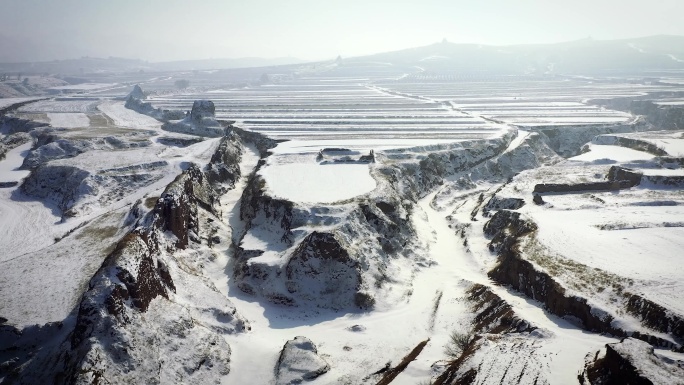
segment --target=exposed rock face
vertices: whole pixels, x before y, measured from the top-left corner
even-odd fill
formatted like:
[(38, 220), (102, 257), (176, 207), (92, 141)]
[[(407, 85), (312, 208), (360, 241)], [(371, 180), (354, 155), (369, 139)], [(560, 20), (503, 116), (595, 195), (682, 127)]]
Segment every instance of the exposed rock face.
[(240, 179), (240, 169), (239, 165), (242, 158), (242, 145), (239, 138), (235, 133), (232, 132), (222, 138), (217, 151), (213, 154), (205, 172), (211, 185), (221, 193), (234, 188), (235, 184)]
[(220, 122), (215, 119), (215, 107), (213, 102), (209, 100), (195, 100), (190, 114), (181, 120), (176, 122), (167, 121), (161, 128), (168, 131), (179, 132), (194, 135), (210, 137), (220, 137), (226, 135), (228, 129), (231, 125), (225, 121), (226, 127)]
[(15, 148), (27, 143), (31, 141), (31, 137), (29, 134), (21, 132), (16, 133), (5, 136), (0, 139), (0, 160), (4, 160), (6, 153)]
[[(374, 307), (376, 292), (402, 293), (405, 289), (396, 288), (392, 291), (389, 287), (408, 283), (395, 278), (393, 260), (399, 257), (418, 258), (413, 254), (415, 237), (410, 218), (410, 201), (403, 202), (389, 190), (378, 203), (372, 198), (362, 198), (348, 203), (323, 207), (298, 204), (271, 196), (265, 180), (256, 173), (250, 179), (242, 197), (241, 217), (247, 224), (245, 233), (239, 238), (248, 241), (240, 243), (236, 250), (235, 277), (240, 289), (250, 294), (261, 296), (275, 303), (297, 306), (304, 304), (333, 309), (356, 308), (366, 309)], [(255, 238), (269, 241), (268, 248), (249, 242)], [(323, 226), (324, 230), (308, 230)], [(388, 294), (382, 298), (390, 300)]]
[(505, 198), (498, 195), (494, 194), (484, 207), (483, 212), (487, 213), (491, 211), (504, 210), (516, 210), (520, 208), (525, 205), (525, 201), (520, 198)]
[(146, 115), (150, 116), (156, 119), (163, 121), (183, 119), (185, 115), (181, 110), (164, 110), (153, 107), (151, 103), (143, 101), (146, 99), (146, 95), (140, 86), (136, 85), (132, 91), (127, 97), (126, 100), (125, 107)]
[(658, 346), (678, 348), (676, 344), (658, 337), (634, 331), (626, 331), (614, 326), (612, 316), (592, 307), (585, 298), (568, 294), (565, 288), (546, 272), (538, 269), (532, 263), (521, 256), (519, 244), (519, 238), (529, 235), (537, 228), (536, 224), (522, 217), (519, 213), (505, 210), (500, 210), (484, 225), (485, 234), (491, 237), (490, 250), (498, 252), (499, 264), (489, 272), (488, 276), (497, 282), (507, 285), (533, 299), (542, 302), (547, 310), (562, 317), (571, 316), (582, 322), (583, 328), (590, 331), (609, 333), (616, 336), (631, 336)]
[(531, 298), (542, 302), (549, 311), (560, 316), (571, 315), (579, 319), (587, 330), (612, 333), (618, 335), (625, 335), (621, 330), (616, 330), (611, 325), (612, 318), (609, 316), (601, 318), (593, 314), (591, 307), (584, 298), (567, 295), (566, 290), (547, 273), (537, 270), (532, 263), (522, 258), (517, 250), (516, 244), (519, 238), (537, 229), (536, 224), (521, 217), (520, 213), (503, 210), (496, 213), (484, 228), (485, 234), (492, 237), (489, 247), (494, 251), (498, 251), (500, 261), (498, 265), (488, 273), (489, 277), (498, 282), (511, 285), (514, 289), (521, 292)]
[[(513, 311), (512, 307), (486, 286), (475, 284), (467, 292), (475, 317), (472, 322), (473, 336), (462, 347), (461, 355), (450, 362), (444, 371), (433, 381), (435, 385), (475, 384), (478, 380), (496, 383), (533, 383), (532, 381), (546, 382), (544, 371), (535, 358), (534, 337), (530, 338), (530, 333), (538, 330), (536, 326), (521, 318)], [(492, 367), (506, 367), (507, 371), (492, 370)], [(543, 336), (543, 329), (538, 335)], [(518, 382), (510, 382), (515, 378)]]
[(307, 338), (302, 336), (298, 336), (286, 343), (282, 350), (276, 365), (276, 385), (293, 385), (300, 384), (305, 381), (314, 379), (329, 371), (330, 367), (326, 361), (318, 355), (317, 349), (313, 342)]
[(286, 286), (289, 293), (300, 293), (302, 298), (311, 301), (324, 301), (329, 303), (331, 308), (344, 308), (355, 301), (355, 294), (361, 283), (361, 279), (356, 260), (352, 259), (346, 248), (342, 246), (339, 239), (332, 233), (323, 233), (315, 231), (305, 237), (295, 249), (290, 258), (285, 268), (286, 276)]
[(536, 132), (538, 132), (546, 137), (549, 147), (559, 155), (566, 158), (575, 156), (581, 153), (583, 145), (589, 142), (595, 137), (599, 135), (618, 133), (626, 133), (638, 131), (645, 131), (653, 128), (648, 123), (643, 120), (636, 120), (635, 122), (627, 124), (588, 125), (570, 126), (552, 126), (548, 127), (542, 126), (531, 128)]
[(609, 171), (606, 177), (607, 181), (603, 182), (568, 184), (564, 184), (544, 183), (535, 185), (533, 193), (568, 193), (586, 191), (612, 191), (634, 187), (641, 183), (643, 175), (632, 170), (618, 166), (612, 166)]
[(24, 160), (21, 168), (33, 169), (52, 160), (70, 158), (75, 157), (87, 151), (104, 150), (121, 150), (135, 148), (147, 147), (152, 144), (143, 133), (133, 131), (130, 135), (118, 136), (107, 136), (98, 138), (82, 139), (62, 138), (53, 130), (45, 130), (32, 132), (37, 148), (31, 151)]
[(666, 358), (655, 355), (653, 347), (647, 343), (633, 338), (626, 338), (618, 343), (607, 344), (605, 353), (602, 357), (598, 352), (593, 361), (588, 362), (583, 373), (579, 377), (580, 384), (591, 385), (614, 385), (623, 384), (646, 385), (679, 385), (684, 384), (684, 369), (681, 365)]
[(249, 326), (232, 304), (202, 273), (195, 260), (201, 252), (199, 241), (208, 237), (208, 230), (200, 226), (199, 211), (203, 210), (207, 216), (216, 213), (217, 195), (198, 166), (192, 166), (167, 187), (151, 212), (137, 221), (136, 228), (119, 241), (115, 248), (92, 278), (77, 308), (75, 322), (62, 342), (54, 342), (52, 350), (46, 348), (24, 365), (13, 371), (11, 381), (23, 384), (44, 383), (67, 384), (105, 383), (118, 384), (141, 383), (157, 384), (174, 383), (220, 383), (230, 370), (230, 348), (222, 335), (249, 330)]
[[(198, 167), (191, 167), (168, 186), (143, 226), (127, 235), (93, 278), (80, 306), (77, 324), (71, 338), (71, 346), (76, 352), (67, 368), (67, 377), (75, 382), (101, 376), (112, 382), (124, 383), (133, 380), (154, 383), (165, 383), (163, 379), (184, 378), (188, 381), (204, 381), (210, 378), (219, 378), (228, 373), (230, 349), (220, 334), (239, 332), (247, 328), (246, 321), (239, 316), (230, 302), (205, 281), (204, 296), (214, 297), (223, 307), (218, 309), (214, 303), (196, 299), (195, 307), (181, 306), (174, 298), (199, 295), (182, 288), (197, 278), (183, 275), (184, 267), (166, 254), (176, 249), (190, 248), (190, 237), (199, 232), (198, 207), (213, 210), (215, 197), (206, 179)], [(127, 374), (121, 361), (131, 365), (144, 361), (143, 366)], [(158, 315), (151, 318), (143, 315), (151, 312)], [(179, 346), (168, 351), (170, 344)]]
[(64, 166), (54, 166), (46, 165), (35, 170), (22, 182), (21, 189), (28, 195), (42, 199), (46, 199), (56, 204), (63, 213), (69, 211), (76, 203), (79, 197), (86, 195), (95, 195), (97, 192), (97, 188), (89, 179), (90, 173), (84, 170), (74, 167)]
[[(261, 158), (266, 158), (269, 154), (269, 150), (277, 146), (279, 141), (269, 138), (256, 132), (243, 130), (238, 127), (231, 127), (230, 130), (235, 133), (241, 138), (244, 143), (250, 143), (254, 145), (259, 152)], [(227, 126), (233, 123), (230, 122), (220, 121), (222, 125)]]
[(659, 95), (656, 93), (649, 96), (629, 97), (606, 100), (598, 100), (592, 101), (593, 103), (606, 106), (609, 108), (630, 112), (636, 115), (641, 115), (645, 117), (646, 121), (658, 129), (666, 129), (670, 130), (677, 129), (684, 129), (684, 109), (679, 106), (664, 106), (645, 99), (653, 97), (660, 97), (664, 96), (677, 97), (677, 93), (668, 93), (665, 95)]
[(512, 307), (487, 287), (479, 284), (474, 284), (468, 291), (468, 299), (473, 305), (473, 307), (476, 311), (476, 315), (473, 321), (473, 331), (480, 333), (489, 333), (498, 334), (518, 332), (529, 332), (537, 329), (529, 322), (521, 318), (514, 312)]
[(592, 143), (600, 145), (615, 145), (649, 153), (658, 156), (668, 156), (667, 152), (653, 144), (636, 138), (629, 138), (624, 136), (614, 135), (602, 135), (595, 137), (592, 141)]
[(165, 231), (169, 231), (177, 237), (176, 247), (182, 249), (187, 247), (191, 236), (198, 234), (199, 230), (198, 225), (197, 210), (198, 206), (216, 214), (216, 198), (215, 193), (209, 184), (205, 175), (196, 165), (193, 165), (173, 181), (159, 199), (155, 207), (154, 222), (155, 226)]
[(200, 124), (204, 124), (208, 120), (212, 125), (215, 121), (215, 108), (214, 103), (210, 100), (195, 100), (193, 104), (190, 114), (191, 119)]
[(444, 145), (438, 145), (430, 146), (430, 150), (421, 149), (429, 154), (416, 161), (405, 153), (413, 149), (402, 149), (386, 151), (385, 156), (394, 161), (392, 166), (382, 165), (378, 170), (384, 178), (388, 179), (392, 185), (393, 189), (405, 197), (415, 200), (424, 195), (435, 187), (444, 183), (444, 178), (466, 170), (495, 157), (506, 149), (515, 135), (513, 131), (501, 137), (493, 139), (468, 141)]
[(208, 137), (221, 137), (225, 135), (226, 129), (212, 117), (201, 117), (205, 115), (201, 112), (196, 119), (192, 115), (188, 116), (181, 120), (176, 122), (168, 121), (162, 125), (162, 129), (169, 131), (201, 136)]
[(55, 204), (63, 216), (72, 216), (90, 211), (95, 206), (118, 200), (122, 196), (133, 192), (137, 189), (155, 182), (162, 178), (162, 172), (168, 164), (163, 161), (135, 165), (118, 169), (100, 170), (94, 172), (71, 166), (49, 163), (39, 166), (30, 173), (28, 177), (23, 180), (21, 187), (22, 191), (29, 196), (41, 199)]
[(133, 89), (129, 94), (126, 99), (137, 99), (142, 100), (146, 99), (146, 96), (144, 92), (141, 87), (137, 84), (136, 84)]
[(627, 304), (627, 311), (640, 319), (643, 324), (655, 330), (665, 333), (669, 333), (684, 341), (684, 320), (681, 315), (676, 314), (657, 304), (638, 295), (630, 294)]
[(14, 117), (2, 117), (0, 120), (0, 131), (7, 134), (12, 134), (20, 132), (26, 133), (40, 127), (46, 127), (50, 126), (46, 123), (37, 122), (32, 120), (23, 119)]

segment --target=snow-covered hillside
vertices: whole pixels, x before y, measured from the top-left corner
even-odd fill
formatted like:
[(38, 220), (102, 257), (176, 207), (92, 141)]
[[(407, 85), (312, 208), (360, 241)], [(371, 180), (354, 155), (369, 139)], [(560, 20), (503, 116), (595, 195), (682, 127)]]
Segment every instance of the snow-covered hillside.
[[(137, 85), (125, 96), (116, 77), (104, 82), (114, 88), (81, 87), (79, 96), (7, 101), (0, 126), (0, 382), (24, 384), (149, 383), (284, 384), (521, 384), (684, 383), (684, 302), (681, 297), (684, 212), (681, 107), (670, 102), (683, 88), (669, 72), (667, 82), (615, 78), (538, 76), (466, 78), (426, 73), (424, 67), (397, 74), (380, 65), (348, 67), (338, 63), (268, 77), (244, 87), (205, 84), (195, 92), (164, 92), (173, 76), (148, 79), (152, 92)], [(426, 55), (425, 65), (443, 60), (441, 55)]]

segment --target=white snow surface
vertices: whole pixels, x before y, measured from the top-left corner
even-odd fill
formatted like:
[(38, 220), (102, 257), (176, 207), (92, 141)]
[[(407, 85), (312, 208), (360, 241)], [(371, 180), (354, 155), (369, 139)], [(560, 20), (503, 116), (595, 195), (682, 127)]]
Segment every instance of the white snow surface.
[(20, 97), (14, 98), (15, 97), (11, 98), (0, 98), (0, 108), (4, 108), (12, 105), (15, 104), (32, 100), (39, 99), (35, 97), (28, 97), (24, 98)]
[[(0, 241), (0, 262), (4, 262), (22, 254), (38, 250), (48, 246), (54, 242), (53, 237), (62, 231), (61, 226), (55, 226), (61, 218), (52, 212), (51, 207), (47, 207), (42, 203), (24, 196), (17, 187), (0, 189)], [(28, 170), (18, 170), (32, 145), (27, 143), (8, 152), (5, 160), (0, 161), (0, 182), (19, 182), (29, 174)]]
[(99, 104), (96, 108), (112, 119), (115, 125), (122, 127), (140, 129), (153, 129), (157, 130), (161, 129), (161, 122), (151, 117), (139, 113), (133, 110), (125, 108), (123, 101), (106, 100)]
[(287, 199), (296, 202), (321, 203), (330, 203), (355, 197), (371, 191), (376, 187), (376, 183), (369, 173), (369, 166), (365, 164), (328, 164), (306, 163), (292, 163), (288, 164), (269, 165), (261, 169), (260, 173), (265, 179), (268, 187), (274, 196)]
[(611, 162), (623, 162), (639, 160), (648, 160), (653, 159), (654, 155), (641, 151), (639, 151), (624, 147), (609, 145), (604, 145), (588, 144), (589, 152), (570, 158), (572, 160), (591, 162), (601, 160), (605, 160)]
[(90, 121), (85, 113), (47, 113), (47, 117), (49, 118), (50, 124), (54, 127), (70, 128), (89, 127)]

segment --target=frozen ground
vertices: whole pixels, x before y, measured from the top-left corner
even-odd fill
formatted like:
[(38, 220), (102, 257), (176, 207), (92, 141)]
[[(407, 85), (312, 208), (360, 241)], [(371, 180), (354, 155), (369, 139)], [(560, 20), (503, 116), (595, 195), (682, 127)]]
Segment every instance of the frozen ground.
[(32, 100), (39, 99), (35, 97), (15, 98), (17, 97), (13, 98), (0, 98), (0, 109), (3, 108), (8, 107), (14, 104), (20, 103)]
[(654, 155), (641, 151), (619, 146), (589, 144), (587, 148), (589, 151), (583, 154), (576, 156), (570, 159), (586, 162), (592, 162), (604, 160), (608, 162), (624, 162), (642, 160), (648, 160), (653, 159)]
[(87, 115), (83, 113), (47, 113), (47, 115), (49, 122), (53, 127), (74, 128), (83, 127), (87, 127), (90, 125), (90, 121)]
[[(18, 187), (0, 188), (0, 250), (0, 293), (12, 293), (0, 306), (0, 313), (14, 325), (23, 326), (63, 320), (72, 311), (87, 283), (117, 240), (125, 233), (123, 219), (134, 202), (157, 196), (191, 162), (206, 164), (215, 150), (218, 139), (193, 144), (184, 148), (170, 148), (154, 142), (151, 147), (116, 151), (108, 150), (88, 151), (75, 157), (51, 161), (50, 166), (73, 166), (90, 173), (97, 181), (101, 176), (124, 177), (133, 173), (145, 174), (145, 165), (167, 162), (165, 167), (151, 169), (158, 175), (152, 182), (140, 188), (132, 189), (121, 186), (99, 185), (94, 195), (84, 195), (79, 198), (80, 207), (88, 208), (78, 217), (64, 220), (54, 204), (24, 195)], [(159, 123), (146, 116), (124, 109), (121, 102), (108, 102), (103, 109), (115, 124), (93, 131), (94, 136), (122, 133), (130, 129), (157, 129), (158, 134), (167, 133), (160, 130)], [(31, 142), (10, 151), (5, 160), (0, 161), (0, 182), (19, 182), (30, 173), (26, 170), (18, 170), (31, 147)], [(69, 113), (57, 112), (47, 116), (58, 116), (68, 123), (61, 127), (81, 127), (75, 122), (88, 120), (84, 113)], [(34, 111), (61, 110), (56, 101), (34, 108)], [(78, 131), (77, 136), (83, 138), (86, 134)]]
[(376, 181), (370, 176), (368, 164), (329, 164), (307, 163), (293, 163), (289, 164), (271, 165), (261, 169), (260, 174), (264, 177), (268, 187), (274, 196), (296, 202), (321, 203), (330, 203), (355, 197), (371, 191), (376, 187)]

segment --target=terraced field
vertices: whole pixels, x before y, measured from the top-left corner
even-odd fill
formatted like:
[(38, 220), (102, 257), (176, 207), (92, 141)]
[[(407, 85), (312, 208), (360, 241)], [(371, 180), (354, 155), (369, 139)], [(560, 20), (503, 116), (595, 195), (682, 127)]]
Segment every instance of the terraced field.
[(631, 114), (604, 108), (588, 103), (591, 99), (604, 99), (625, 96), (636, 96), (673, 89), (672, 85), (656, 84), (652, 85), (594, 79), (528, 76), (483, 78), (473, 77), (431, 77), (420, 72), (393, 77), (385, 76), (354, 77), (350, 73), (340, 77), (334, 70), (314, 76), (287, 79), (275, 84), (252, 85), (247, 87), (218, 89), (198, 93), (159, 95), (152, 97), (151, 101), (155, 107), (189, 110), (194, 100), (202, 98), (214, 101), (219, 118), (236, 121), (238, 126), (266, 134), (274, 138), (308, 140), (359, 140), (376, 142), (391, 141), (416, 140), (422, 145), (426, 142), (467, 140), (500, 135), (510, 124), (522, 128), (542, 126), (568, 126), (627, 123), (634, 118)]
[[(478, 137), (485, 137), (497, 134), (501, 128), (475, 116), (452, 109), (448, 104), (393, 95), (370, 87), (354, 79), (333, 82), (326, 79), (312, 79), (293, 83), (214, 91), (200, 96), (214, 101), (217, 109), (217, 117), (236, 121), (241, 127), (265, 133), (272, 137), (294, 139), (362, 139), (379, 138), (396, 139), (427, 138), (454, 140)], [(169, 97), (157, 97), (152, 100), (156, 107), (188, 109), (198, 95), (177, 95)]]
[(585, 103), (592, 99), (604, 99), (625, 96), (636, 96), (671, 88), (663, 86), (623, 83), (603, 82), (585, 79), (544, 78), (522, 77), (497, 77), (489, 79), (466, 78), (455, 81), (449, 81), (434, 79), (428, 81), (422, 77), (407, 77), (399, 81), (383, 83), (378, 86), (404, 95), (431, 99), (451, 103), (455, 109), (474, 115), (521, 126), (566, 125), (616, 123), (628, 121), (632, 116), (622, 112), (609, 110)]

